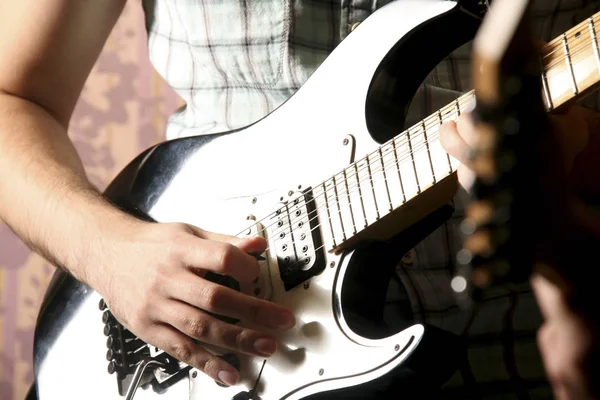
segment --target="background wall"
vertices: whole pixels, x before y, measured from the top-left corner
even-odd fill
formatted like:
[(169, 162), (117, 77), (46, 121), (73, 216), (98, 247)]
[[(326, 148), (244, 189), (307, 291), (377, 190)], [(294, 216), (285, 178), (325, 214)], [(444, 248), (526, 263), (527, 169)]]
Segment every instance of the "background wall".
[[(88, 80), (72, 120), (70, 135), (77, 147), (92, 182), (102, 190), (123, 167), (138, 153), (164, 138), (164, 127), (167, 117), (180, 103), (178, 98), (154, 72), (148, 61), (143, 15), (140, 0), (130, 0)], [(37, 255), (30, 252), (12, 233), (6, 226), (0, 224), (0, 400), (22, 400), (33, 380), (32, 357), (32, 345), (35, 323), (41, 300), (54, 268)]]

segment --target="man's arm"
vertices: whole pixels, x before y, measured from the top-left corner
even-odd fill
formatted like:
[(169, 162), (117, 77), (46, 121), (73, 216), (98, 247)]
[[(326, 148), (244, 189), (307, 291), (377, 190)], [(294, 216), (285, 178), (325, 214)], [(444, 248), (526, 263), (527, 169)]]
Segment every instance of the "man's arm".
[(258, 275), (258, 264), (247, 252), (261, 252), (267, 244), (260, 238), (243, 240), (211, 233), (183, 224), (153, 224), (140, 221), (112, 207), (87, 180), (81, 161), (67, 135), (68, 123), (85, 81), (127, 0), (0, 0), (0, 177), (0, 220), (4, 221), (30, 246), (98, 291), (105, 299), (118, 319), (140, 337), (227, 384), (235, 383), (239, 375), (230, 365), (199, 347), (193, 339), (257, 355), (268, 356), (276, 350), (276, 343), (270, 335), (217, 321), (200, 309), (206, 310), (274, 329), (290, 329), (295, 322), (291, 313), (282, 307), (245, 296), (230, 289), (209, 282), (199, 277), (207, 270), (230, 275), (240, 280), (251, 280)]
[(53, 226), (68, 220), (67, 227), (74, 227), (84, 215), (67, 211), (72, 207), (81, 211), (81, 207), (97, 207), (99, 212), (112, 214), (86, 179), (82, 164), (66, 133), (70, 118), (85, 81), (124, 5), (126, 0), (102, 1), (87, 0), (83, 1), (56, 0), (40, 2), (33, 0), (12, 1), (4, 0), (0, 4), (0, 150), (0, 167), (3, 177), (0, 183), (0, 217), (36, 250), (69, 269), (79, 278), (83, 278), (85, 273), (78, 258), (83, 257), (81, 238), (52, 234)]

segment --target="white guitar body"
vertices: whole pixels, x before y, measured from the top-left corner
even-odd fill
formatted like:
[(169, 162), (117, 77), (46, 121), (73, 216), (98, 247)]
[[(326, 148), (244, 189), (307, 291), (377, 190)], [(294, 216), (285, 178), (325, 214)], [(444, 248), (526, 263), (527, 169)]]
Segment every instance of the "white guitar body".
[[(319, 184), (357, 160), (377, 150), (384, 140), (370, 129), (368, 99), (373, 97), (373, 81), (391, 50), (418, 29), (453, 13), (462, 13), (455, 2), (437, 0), (398, 0), (377, 11), (348, 36), (294, 96), (263, 120), (236, 132), (166, 142), (145, 152), (115, 182), (106, 194), (118, 203), (122, 202), (157, 222), (185, 222), (212, 231), (233, 234), (258, 234), (264, 227), (269, 244), (258, 283), (240, 288), (244, 292), (290, 307), (299, 321), (293, 331), (278, 335), (280, 350), (266, 361), (254, 394), (262, 400), (301, 399), (316, 394), (366, 383), (385, 376), (405, 363), (420, 345), (425, 333), (424, 325), (415, 324), (385, 337), (375, 334), (366, 336), (348, 319), (343, 302), (346, 273), (352, 263), (353, 249), (340, 238), (352, 236), (340, 223), (327, 224), (333, 218), (323, 212), (325, 204), (317, 191)], [(105, 325), (98, 310), (99, 294), (63, 274), (57, 277), (58, 287), (50, 290), (36, 329), (35, 367), (38, 396), (42, 400), (63, 400), (86, 399), (116, 400), (125, 398), (126, 382), (119, 393), (116, 375), (107, 373)], [(275, 235), (269, 227), (276, 220), (262, 219), (300, 196), (308, 188), (312, 188), (319, 225), (310, 225), (317, 240), (306, 239), (314, 258), (308, 263), (319, 263), (321, 270), (288, 289), (281, 278), (281, 245), (290, 242)], [(236, 387), (222, 387), (201, 372), (187, 368), (178, 379), (161, 386), (146, 383), (135, 392), (135, 400), (228, 400), (255, 387), (264, 359), (238, 355), (241, 381)], [(405, 182), (403, 198), (416, 198), (429, 192), (436, 195), (422, 207), (409, 202), (404, 211), (408, 225), (447, 202), (452, 194), (451, 179), (435, 179), (439, 169), (442, 178), (449, 175), (449, 160), (439, 147), (431, 165), (432, 178)], [(389, 213), (389, 209), (378, 209), (366, 209), (359, 219), (367, 225)], [(397, 187), (388, 187), (391, 208), (403, 207), (398, 202)], [(408, 100), (419, 82), (407, 76)], [(385, 233), (360, 238), (366, 240), (390, 237)], [(396, 92), (403, 90), (403, 82), (396, 82)], [(151, 164), (155, 175), (144, 172)], [(407, 54), (406, 59), (414, 59), (417, 54)]]

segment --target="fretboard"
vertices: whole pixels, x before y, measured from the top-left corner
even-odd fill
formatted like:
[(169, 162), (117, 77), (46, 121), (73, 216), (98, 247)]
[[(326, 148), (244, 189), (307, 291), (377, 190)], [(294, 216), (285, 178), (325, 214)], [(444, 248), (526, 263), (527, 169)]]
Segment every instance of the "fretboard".
[(459, 162), (444, 151), (439, 140), (439, 131), (442, 124), (448, 121), (457, 120), (461, 113), (474, 105), (475, 97), (473, 92), (469, 92), (389, 141), (367, 156), (354, 162), (349, 166), (312, 189), (320, 212), (321, 224), (328, 237), (328, 250), (332, 250), (448, 176), (459, 166)]
[(600, 13), (598, 13), (558, 37), (546, 45), (541, 55), (543, 96), (547, 109), (551, 111), (556, 109), (593, 89), (600, 80), (600, 51), (598, 39), (599, 32), (597, 23), (600, 17)]
[[(475, 104), (475, 94), (472, 90), (402, 133), (380, 147), (376, 151), (353, 163), (342, 171), (313, 188), (323, 230), (327, 234), (328, 250), (334, 249), (453, 173), (459, 167), (459, 162), (444, 151), (439, 140), (439, 131), (442, 124), (451, 120), (456, 121), (463, 111), (472, 109)], [(549, 111), (554, 110), (592, 89), (600, 80), (600, 53), (596, 25), (600, 12), (546, 45), (541, 53), (541, 75), (544, 100)]]

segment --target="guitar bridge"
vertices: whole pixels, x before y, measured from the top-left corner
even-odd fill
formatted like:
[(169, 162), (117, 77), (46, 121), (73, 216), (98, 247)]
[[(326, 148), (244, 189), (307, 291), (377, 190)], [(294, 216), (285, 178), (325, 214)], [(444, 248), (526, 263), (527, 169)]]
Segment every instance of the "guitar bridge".
[(138, 387), (149, 385), (156, 385), (162, 387), (169, 386), (185, 376), (187, 371), (190, 367), (180, 362), (163, 351), (144, 342), (118, 322), (108, 308), (104, 300), (100, 300), (99, 307), (102, 312), (102, 319), (104, 326), (104, 335), (108, 337), (106, 343), (107, 349), (106, 358), (108, 362), (107, 370), (109, 374), (116, 374), (118, 391), (121, 396), (125, 396), (126, 400), (131, 400)]

